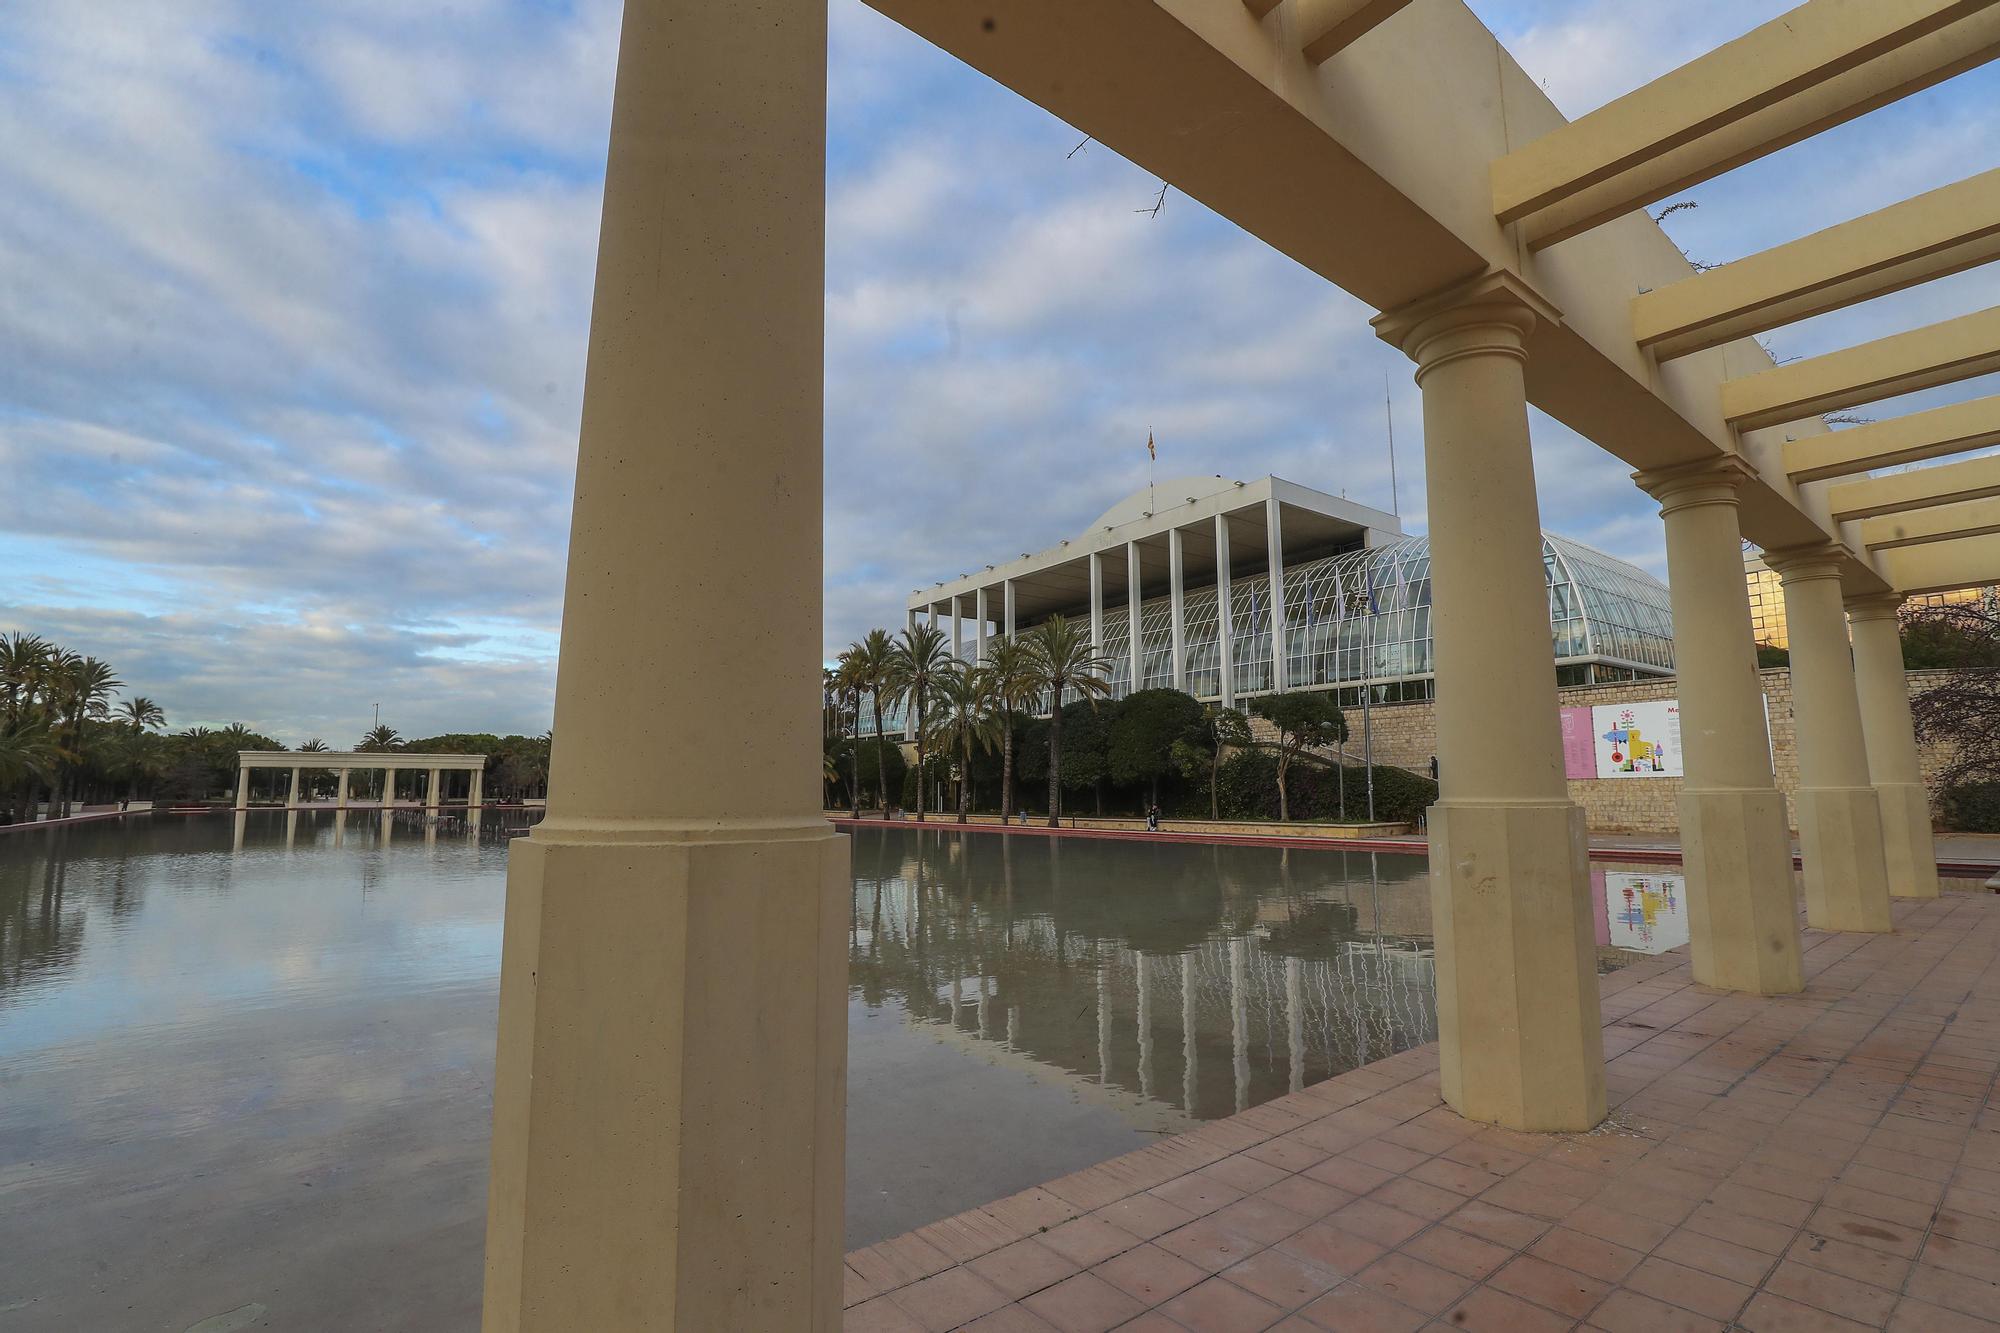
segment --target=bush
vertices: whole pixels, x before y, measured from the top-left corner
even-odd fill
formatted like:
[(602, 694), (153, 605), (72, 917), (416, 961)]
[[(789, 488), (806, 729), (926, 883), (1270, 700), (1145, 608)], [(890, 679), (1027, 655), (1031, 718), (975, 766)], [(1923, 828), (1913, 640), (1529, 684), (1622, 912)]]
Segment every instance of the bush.
[(1973, 833), (2000, 833), (2000, 782), (1970, 782), (1945, 789), (1939, 796), (1940, 821), (1947, 831)]
[[(1357, 765), (1345, 768), (1345, 810), (1341, 804), (1341, 775), (1334, 766), (1299, 762), (1290, 773), (1290, 802), (1294, 820), (1358, 822), (1367, 818), (1367, 768)], [(1219, 774), (1219, 808), (1224, 819), (1277, 820), (1276, 753), (1262, 747), (1240, 750), (1225, 759)], [(1396, 767), (1375, 766), (1376, 814), (1377, 821), (1416, 823), (1437, 797), (1437, 785), (1427, 778)], [(1179, 812), (1185, 818), (1206, 817), (1206, 784), (1193, 784)]]

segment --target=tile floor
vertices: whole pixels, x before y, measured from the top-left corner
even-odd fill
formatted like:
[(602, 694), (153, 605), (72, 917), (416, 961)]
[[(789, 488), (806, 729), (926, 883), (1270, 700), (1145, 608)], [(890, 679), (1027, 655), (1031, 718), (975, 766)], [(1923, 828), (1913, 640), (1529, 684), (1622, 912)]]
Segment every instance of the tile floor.
[(1762, 1000), (1693, 986), (1684, 953), (1649, 960), (1602, 979), (1611, 1117), (1592, 1134), (1528, 1136), (1464, 1121), (1439, 1103), (1435, 1046), (1410, 1051), (1249, 1111), (847, 1256), (845, 1333), (1240, 1332), (1414, 1333), (1421, 1329), (1503, 1333), (1580, 1328), (1626, 1333), (2000, 1330), (2000, 894), (1950, 894), (1933, 902), (1898, 902), (1893, 936), (1806, 933), (1808, 988), (1801, 996)]

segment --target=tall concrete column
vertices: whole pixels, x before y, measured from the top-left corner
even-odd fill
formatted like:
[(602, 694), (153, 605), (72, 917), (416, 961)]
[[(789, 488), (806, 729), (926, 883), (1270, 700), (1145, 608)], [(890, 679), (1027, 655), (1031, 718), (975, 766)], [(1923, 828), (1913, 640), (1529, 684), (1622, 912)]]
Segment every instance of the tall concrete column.
[(1170, 617), (1170, 664), (1172, 688), (1186, 692), (1184, 564), (1184, 546), (1181, 528), (1171, 528), (1168, 533)]
[(1815, 927), (1840, 931), (1887, 932), (1891, 927), (1880, 802), (1871, 783), (1841, 592), (1841, 548), (1830, 542), (1764, 553), (1765, 563), (1780, 574), (1787, 618), (1800, 789), (1797, 808), (1808, 922)]
[(476, 769), (471, 771), (467, 802), (469, 810), (476, 814), (483, 804), (483, 769)]
[(349, 791), (350, 769), (343, 767), (337, 770), (336, 810), (344, 809), (348, 802)]
[(1004, 635), (1008, 641), (1013, 641), (1016, 635), (1015, 590), (1012, 579), (1003, 582), (1003, 613)]
[(1143, 675), (1143, 655), (1141, 639), (1142, 598), (1140, 554), (1136, 542), (1127, 542), (1126, 547), (1128, 635), (1128, 650), (1131, 681), (1128, 693), (1135, 693), (1144, 688)]
[(1854, 665), (1869, 772), (1882, 812), (1885, 859), (1890, 894), (1901, 897), (1934, 898), (1940, 893), (1928, 796), (1921, 774), (1912, 721), (1900, 635), (1901, 596), (1890, 594), (1846, 601), (1852, 636)]
[(1229, 525), (1225, 514), (1218, 513), (1214, 519), (1217, 581), (1217, 613), (1220, 679), (1219, 698), (1223, 707), (1235, 707), (1235, 694), (1231, 556)]
[[(756, 7), (627, 0), (615, 87), (559, 662), (548, 816), (509, 851), (485, 1273), (486, 1333), (589, 1329), (838, 1330), (841, 1306), (848, 844), (823, 821), (818, 778), (822, 554), (822, 368), (826, 7), (822, 0), (776, 0)], [(766, 704), (743, 713), (715, 703), (747, 694)], [(632, 692), (632, 680), (673, 679), (674, 690)], [(672, 614), (659, 613), (667, 571), (674, 571)]]
[(297, 807), (300, 803), (300, 775), (301, 771), (297, 766), (291, 770), (289, 792), (287, 803), (288, 807)]
[(1789, 827), (1784, 800), (1775, 785), (1741, 554), (1739, 491), (1755, 474), (1741, 459), (1730, 458), (1637, 475), (1636, 480), (1660, 502), (1669, 564), (1685, 781), (1679, 805), (1693, 976), (1702, 985), (1764, 994), (1797, 993), (1803, 985)]
[(1104, 597), (1102, 555), (1098, 552), (1091, 552), (1088, 558), (1090, 633), (1091, 648), (1094, 654), (1101, 654), (1104, 646)]
[(440, 770), (434, 767), (428, 771), (425, 801), (426, 807), (433, 810), (437, 809), (441, 804), (439, 797), (440, 783)]
[(239, 775), (234, 808), (239, 811), (247, 809), (248, 802), (250, 769), (245, 765), (239, 767)]
[(986, 588), (982, 586), (975, 592), (975, 661), (982, 663), (986, 661), (988, 653), (988, 601)]
[(1271, 687), (1275, 692), (1288, 689), (1286, 650), (1285, 587), (1280, 506), (1274, 495), (1266, 501), (1266, 531), (1270, 597), (1271, 653)]
[(952, 658), (956, 662), (964, 661), (961, 606), (961, 598), (955, 594), (949, 602), (950, 637)]
[(381, 804), (386, 807), (394, 805), (396, 798), (397, 775), (398, 771), (394, 768), (385, 768), (383, 772), (383, 783), (381, 791)]
[(1377, 318), (1378, 332), (1415, 360), (1423, 401), (1430, 526), (1437, 745), (1443, 783), (1429, 820), (1442, 1094), (1461, 1115), (1521, 1130), (1581, 1131), (1602, 1120), (1605, 1108), (1604, 1067), (1583, 812), (1567, 798), (1549, 643), (1547, 595), (1524, 385), (1529, 334), (1555, 314), (1510, 276), (1494, 275)]

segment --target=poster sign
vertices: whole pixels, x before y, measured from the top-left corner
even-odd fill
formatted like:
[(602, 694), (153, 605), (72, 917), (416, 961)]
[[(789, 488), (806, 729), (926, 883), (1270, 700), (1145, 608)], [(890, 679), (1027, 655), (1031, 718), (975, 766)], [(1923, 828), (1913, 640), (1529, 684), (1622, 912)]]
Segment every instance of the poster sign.
[(1595, 706), (1591, 709), (1596, 778), (1624, 778), (1677, 777), (1683, 774), (1678, 700), (1664, 700)]
[(1612, 947), (1650, 954), (1659, 954), (1689, 941), (1684, 882), (1680, 875), (1605, 872), (1603, 897), (1608, 923), (1608, 942)]
[(1592, 709), (1588, 706), (1563, 706), (1559, 710), (1565, 773), (1566, 779), (1589, 779), (1597, 776), (1593, 731)]

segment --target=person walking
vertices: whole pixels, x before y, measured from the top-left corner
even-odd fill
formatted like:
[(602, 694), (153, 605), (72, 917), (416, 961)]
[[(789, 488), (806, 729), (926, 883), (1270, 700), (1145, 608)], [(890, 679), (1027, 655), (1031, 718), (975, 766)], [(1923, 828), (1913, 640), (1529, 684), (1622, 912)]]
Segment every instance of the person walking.
[(1155, 832), (1159, 831), (1160, 810), (1156, 803), (1149, 807), (1147, 814), (1147, 831)]

